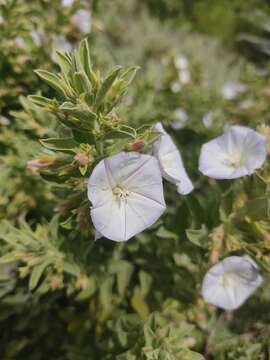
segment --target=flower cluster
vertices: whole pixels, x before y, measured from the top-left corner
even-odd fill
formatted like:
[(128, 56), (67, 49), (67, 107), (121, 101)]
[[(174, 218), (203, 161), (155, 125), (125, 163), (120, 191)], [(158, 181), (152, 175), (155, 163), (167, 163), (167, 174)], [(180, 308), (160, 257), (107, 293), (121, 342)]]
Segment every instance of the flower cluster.
[[(104, 236), (115, 241), (125, 241), (149, 227), (162, 215), (166, 208), (163, 191), (162, 176), (170, 182), (176, 185), (178, 193), (185, 195), (190, 193), (193, 189), (193, 185), (187, 174), (179, 151), (171, 138), (164, 129), (161, 123), (157, 123), (154, 128), (160, 135), (159, 139), (154, 142), (151, 156), (137, 152), (121, 152), (106, 158), (99, 162), (91, 174), (88, 184), (88, 197), (92, 204), (91, 217), (96, 230), (96, 239)], [(265, 137), (249, 128), (241, 126), (233, 126), (222, 135), (202, 146), (199, 162), (199, 168), (202, 173), (212, 178), (219, 179), (232, 179), (251, 174), (263, 164), (267, 155), (267, 145)], [(205, 276), (202, 287), (202, 293), (206, 302), (228, 310), (236, 309), (258, 288), (262, 281), (256, 264), (247, 256), (231, 256), (213, 266)]]
[[(173, 141), (164, 129), (161, 123), (157, 123), (154, 128), (160, 135), (159, 139), (154, 142), (151, 156), (133, 152), (128, 153), (122, 152), (104, 159), (96, 167), (89, 178), (88, 187), (88, 197), (92, 204), (91, 215), (95, 228), (100, 235), (115, 241), (125, 241), (149, 227), (160, 217), (166, 207), (163, 196), (162, 177), (177, 186), (177, 192), (185, 196), (193, 190), (193, 185), (184, 167), (181, 155)], [(203, 145), (199, 161), (199, 168), (202, 173), (212, 178), (219, 179), (232, 179), (251, 174), (263, 164), (267, 155), (267, 144), (264, 136), (247, 127), (239, 126), (233, 126), (221, 136)]]

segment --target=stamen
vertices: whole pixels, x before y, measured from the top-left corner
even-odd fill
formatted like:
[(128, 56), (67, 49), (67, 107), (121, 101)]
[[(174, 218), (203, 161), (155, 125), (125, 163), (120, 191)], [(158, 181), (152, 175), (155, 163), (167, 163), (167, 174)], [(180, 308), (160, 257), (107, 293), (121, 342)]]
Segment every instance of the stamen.
[(117, 186), (113, 189), (113, 193), (119, 200), (123, 200), (122, 201), (127, 199), (127, 198), (130, 194), (131, 193), (127, 190), (120, 188), (122, 187)]
[(241, 167), (243, 165), (244, 161), (243, 157), (241, 153), (234, 153), (224, 158), (223, 161), (224, 165), (235, 168)]
[(218, 281), (223, 287), (232, 287), (237, 279), (237, 274), (233, 273), (235, 272), (229, 271), (231, 272), (227, 272), (219, 276)]

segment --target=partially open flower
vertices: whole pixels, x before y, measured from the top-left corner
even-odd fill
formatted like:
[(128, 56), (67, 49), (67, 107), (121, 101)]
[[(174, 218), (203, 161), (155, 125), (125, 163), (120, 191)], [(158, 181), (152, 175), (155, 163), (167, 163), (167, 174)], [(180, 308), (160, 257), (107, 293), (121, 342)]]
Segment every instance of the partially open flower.
[(162, 179), (157, 160), (154, 157), (134, 152), (120, 152), (101, 161), (94, 169), (89, 179), (88, 186), (88, 197), (92, 204), (91, 213), (91, 217), (96, 230), (103, 236), (115, 241), (125, 241), (149, 227), (159, 218), (166, 208), (163, 193)]
[(239, 307), (252, 295), (262, 282), (262, 278), (255, 262), (247, 256), (230, 256), (213, 266), (207, 273), (204, 278), (202, 288), (202, 293), (203, 297), (206, 302), (227, 310), (232, 310)]
[(161, 133), (161, 138), (154, 143), (154, 154), (159, 161), (161, 169), (162, 174), (164, 178), (172, 183), (176, 184), (177, 190), (180, 194), (188, 194), (193, 190), (193, 186), (188, 176), (184, 167), (180, 152), (179, 151), (169, 135), (165, 131), (161, 123), (157, 123), (155, 127), (156, 130)]
[(266, 159), (267, 153), (267, 144), (264, 136), (247, 127), (239, 126), (233, 126), (222, 135), (210, 141), (202, 146), (199, 162), (199, 169), (203, 174), (215, 179), (232, 179), (247, 175), (254, 173), (256, 169), (260, 168)]

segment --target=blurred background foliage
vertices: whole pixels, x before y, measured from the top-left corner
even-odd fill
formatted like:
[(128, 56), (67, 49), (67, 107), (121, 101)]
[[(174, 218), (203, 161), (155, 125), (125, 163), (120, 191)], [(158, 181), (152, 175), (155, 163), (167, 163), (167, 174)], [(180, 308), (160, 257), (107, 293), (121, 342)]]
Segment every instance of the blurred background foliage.
[[(0, 0), (0, 174), (0, 255), (0, 359), (67, 359), (74, 360), (89, 359), (232, 360), (266, 360), (270, 357), (269, 278), (270, 263), (269, 210), (270, 179), (268, 162), (256, 175), (233, 182), (207, 179), (199, 174), (197, 162), (201, 144), (220, 133), (225, 126), (236, 123), (253, 127), (265, 135), (270, 143), (269, 102), (270, 7), (268, 1), (256, 0), (215, 1), (205, 0), (95, 0), (91, 1), (45, 0)], [(39, 141), (66, 133), (65, 127), (57, 122), (56, 115), (37, 106), (26, 97), (33, 94), (55, 98), (55, 92), (32, 71), (38, 68), (54, 72), (59, 70), (56, 61), (55, 49), (66, 51), (75, 48), (87, 35), (94, 67), (104, 76), (114, 65), (141, 66), (117, 113), (122, 122), (136, 128), (162, 121), (181, 151), (188, 171), (195, 185), (195, 191), (187, 197), (177, 196), (173, 186), (166, 183), (167, 212), (152, 228), (126, 243), (116, 243), (103, 239), (95, 242), (84, 189), (91, 167), (80, 178), (80, 184), (59, 184), (40, 177), (37, 164), (32, 160), (54, 153), (43, 149)], [(239, 310), (233, 313), (224, 312), (204, 303), (200, 294), (201, 280), (209, 266), (225, 256), (246, 252), (261, 265), (265, 280), (260, 290)], [(114, 151), (124, 146), (118, 142)]]

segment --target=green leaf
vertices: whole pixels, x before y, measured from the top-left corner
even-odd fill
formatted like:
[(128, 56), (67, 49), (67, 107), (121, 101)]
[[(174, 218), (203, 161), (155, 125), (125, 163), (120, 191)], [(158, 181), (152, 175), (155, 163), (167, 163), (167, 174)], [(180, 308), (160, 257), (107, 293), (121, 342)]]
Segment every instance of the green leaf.
[(41, 139), (40, 141), (42, 145), (46, 148), (51, 150), (73, 152), (74, 152), (76, 147), (77, 149), (79, 145), (73, 138), (62, 138), (64, 139), (58, 138), (50, 138), (48, 139)]
[(86, 288), (77, 295), (76, 299), (77, 301), (81, 301), (85, 300), (89, 298), (95, 293), (97, 289), (97, 285), (96, 280), (94, 277), (91, 277), (89, 280), (89, 282)]
[(64, 88), (60, 77), (56, 75), (45, 70), (35, 70), (34, 72), (49, 85), (56, 90), (59, 94), (64, 96), (65, 98), (69, 97), (67, 95), (66, 89)]
[(63, 268), (64, 271), (70, 274), (75, 276), (79, 276), (80, 273), (80, 269), (78, 265), (74, 263), (69, 263), (65, 262)]
[(208, 231), (205, 225), (203, 223), (200, 229), (187, 229), (186, 232), (187, 237), (193, 244), (198, 246), (202, 248), (208, 248), (209, 242)]
[(56, 100), (49, 99), (45, 97), (37, 95), (31, 95), (27, 97), (31, 102), (43, 108), (44, 107), (48, 107), (53, 104), (54, 104)]
[(71, 70), (71, 65), (72, 65), (69, 57), (62, 52), (60, 51), (56, 51), (56, 55), (57, 61), (63, 74), (64, 74), (66, 78), (68, 78), (70, 74)]
[(83, 87), (84, 91), (86, 94), (90, 94), (92, 89), (92, 86), (90, 81), (85, 73), (86, 72), (79, 72), (77, 76), (79, 77)]
[(177, 240), (178, 238), (178, 236), (174, 233), (164, 228), (166, 227), (162, 226), (158, 229), (158, 230), (156, 234), (158, 237), (168, 239), (173, 239)]
[(49, 264), (51, 264), (52, 260), (50, 258), (39, 265), (35, 266), (31, 274), (29, 282), (29, 290), (33, 290), (37, 285), (43, 273)]
[(1, 257), (0, 258), (0, 264), (3, 264), (12, 262), (16, 261), (16, 258), (13, 252), (9, 253), (8, 253), (4, 255)]
[(88, 123), (89, 121), (89, 128), (93, 128), (93, 124), (91, 124), (97, 118), (96, 114), (87, 109), (76, 106), (70, 102), (65, 102), (60, 106), (60, 110), (61, 110), (66, 114), (71, 115), (80, 120), (86, 121)]
[(80, 58), (84, 71), (86, 75), (90, 81), (93, 87), (96, 87), (97, 85), (97, 79), (93, 71), (92, 70), (90, 54), (90, 51), (87, 39), (82, 40), (79, 47), (79, 54)]
[(121, 66), (117, 66), (104, 81), (101, 86), (97, 94), (95, 104), (96, 108), (100, 108), (99, 107), (113, 84), (119, 73), (122, 68)]

